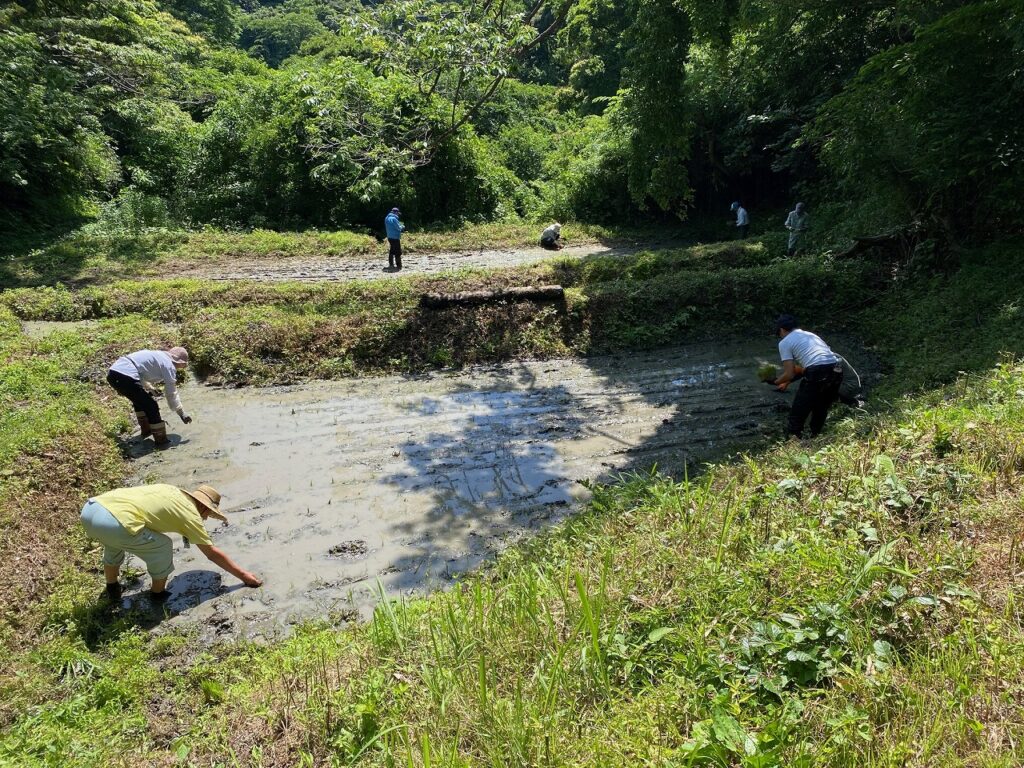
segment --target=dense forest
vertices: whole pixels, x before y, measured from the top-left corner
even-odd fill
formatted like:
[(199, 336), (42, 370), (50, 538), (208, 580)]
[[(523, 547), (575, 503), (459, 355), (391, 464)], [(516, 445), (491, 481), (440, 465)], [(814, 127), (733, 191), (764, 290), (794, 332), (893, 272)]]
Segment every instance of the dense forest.
[(150, 226), (303, 228), (377, 225), (382, 210), (396, 203), (419, 224), (550, 217), (591, 221), (675, 220), (708, 211), (724, 219), (730, 200), (741, 199), (755, 210), (806, 199), (845, 232), (920, 222), (950, 237), (1015, 229), (1013, 193), (1022, 186), (1024, 2), (1020, 0), (673, 0), (407, 0), (381, 3), (353, 0), (19, 0), (0, 9), (0, 215), (4, 226), (106, 214)]

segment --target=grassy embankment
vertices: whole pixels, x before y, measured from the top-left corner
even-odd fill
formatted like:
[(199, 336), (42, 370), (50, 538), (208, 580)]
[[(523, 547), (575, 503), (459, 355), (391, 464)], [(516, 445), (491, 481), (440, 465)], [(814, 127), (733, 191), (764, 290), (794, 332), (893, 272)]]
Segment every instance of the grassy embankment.
[[(826, 318), (831, 307), (861, 303), (879, 289), (881, 268), (865, 263), (837, 264), (810, 257), (780, 262), (764, 244), (751, 241), (640, 253), (634, 256), (567, 259), (497, 271), (476, 270), (436, 276), (405, 276), (387, 280), (325, 284), (177, 281), (120, 282), (73, 291), (61, 288), (14, 289), (0, 294), (0, 301), (25, 319), (77, 320), (138, 314), (179, 325), (181, 341), (189, 347), (197, 371), (215, 381), (265, 383), (393, 371), (405, 372), (511, 358), (561, 356), (648, 347), (742, 332), (764, 334), (773, 308), (800, 306), (808, 317)], [(418, 305), (421, 292), (448, 292), (513, 285), (538, 285), (556, 282), (566, 287), (565, 306), (525, 302), (427, 311)], [(810, 295), (802, 288), (812, 283), (821, 289)]]
[[(338, 762), (436, 764), (625, 764), (649, 760), (757, 764), (1013, 765), (1020, 761), (1021, 637), (1013, 584), (1020, 503), (1023, 369), (1013, 367), (903, 404), (888, 418), (846, 427), (810, 450), (787, 446), (684, 484), (642, 479), (600, 491), (586, 516), (503, 558), (494, 570), (468, 580), (465, 588), (409, 606), (383, 607), (372, 625), (348, 632), (311, 628), (283, 645), (198, 655), (179, 637), (154, 639), (133, 628), (132, 616), (113, 623), (94, 607), (95, 584), (59, 565), (84, 560), (73, 526), (80, 496), (62, 485), (59, 467), (77, 467), (74, 480), (90, 491), (120, 471), (110, 438), (125, 416), (95, 404), (92, 383), (115, 346), (173, 332), (130, 316), (42, 342), (27, 341), (7, 316), (3, 329), (4, 462), (3, 506), (9, 522), (50, 510), (27, 543), (47, 546), (56, 589), (17, 618), (4, 643), (30, 647), (14, 656), (3, 683), (1, 759), (14, 763), (133, 764), (150, 761), (301, 764), (334, 757)], [(1009, 249), (990, 249), (941, 285), (910, 285), (881, 298), (891, 310), (861, 317), (897, 365), (889, 390), (942, 378), (953, 367), (990, 366), (998, 349), (1024, 349), (1015, 315), (1020, 288)], [(37, 572), (38, 558), (7, 538), (3, 561), (24, 557), (14, 573)], [(945, 325), (929, 315), (930, 304), (952, 315)], [(981, 290), (983, 302), (956, 301)], [(755, 312), (737, 307), (737, 318), (754, 319)], [(28, 469), (18, 459), (26, 454), (37, 458)]]

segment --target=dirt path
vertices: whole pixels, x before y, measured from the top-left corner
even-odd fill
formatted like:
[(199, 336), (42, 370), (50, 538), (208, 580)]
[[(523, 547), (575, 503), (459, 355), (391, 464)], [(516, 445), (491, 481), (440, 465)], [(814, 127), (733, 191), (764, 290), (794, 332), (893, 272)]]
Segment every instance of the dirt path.
[[(379, 253), (367, 256), (323, 257), (235, 258), (208, 264), (198, 263), (176, 266), (174, 276), (216, 280), (296, 281), (308, 282), (382, 279), (397, 274), (446, 272), (465, 268), (497, 268), (524, 265), (557, 257), (578, 258), (595, 255), (628, 255), (643, 249), (640, 244), (608, 245), (594, 243), (565, 248), (557, 253), (538, 247), (496, 250), (470, 250), (446, 253), (408, 253), (403, 256), (403, 271), (397, 273), (387, 270), (387, 250), (384, 246)], [(663, 243), (658, 247), (668, 247)]]
[[(757, 364), (773, 352), (771, 344), (743, 344), (716, 348), (701, 346), (630, 355), (480, 367), (455, 374), (356, 380), (281, 388), (228, 390), (186, 385), (182, 398), (196, 420), (188, 427), (174, 423), (173, 446), (159, 453), (137, 439), (129, 440), (140, 479), (190, 486), (208, 481), (222, 491), (232, 525), (209, 524), (215, 541), (242, 564), (266, 577), (266, 587), (251, 591), (207, 562), (196, 550), (178, 550), (168, 606), (176, 623), (199, 623), (207, 640), (276, 635), (301, 618), (366, 616), (375, 601), (378, 580), (392, 594), (436, 588), (474, 567), (520, 537), (565, 518), (587, 494), (578, 480), (610, 478), (616, 472), (659, 468), (677, 472), (726, 449), (743, 445), (779, 424), (786, 399), (755, 381)], [(143, 601), (134, 589), (127, 602)]]

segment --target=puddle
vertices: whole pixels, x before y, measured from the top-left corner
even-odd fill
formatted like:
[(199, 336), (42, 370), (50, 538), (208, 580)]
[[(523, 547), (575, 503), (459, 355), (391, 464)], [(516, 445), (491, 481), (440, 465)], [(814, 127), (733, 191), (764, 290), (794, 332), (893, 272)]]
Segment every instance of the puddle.
[(579, 480), (609, 478), (619, 471), (659, 469), (675, 473), (780, 427), (789, 398), (756, 381), (758, 363), (771, 359), (775, 345), (767, 341), (716, 349), (705, 346), (599, 358), (509, 364), (475, 368), (455, 374), (354, 380), (262, 389), (220, 389), (186, 384), (181, 396), (194, 421), (188, 427), (172, 422), (172, 447), (159, 453), (137, 439), (129, 441), (139, 481), (162, 481), (190, 487), (209, 482), (221, 491), (231, 525), (208, 522), (214, 541), (243, 566), (264, 576), (265, 587), (251, 591), (206, 561), (196, 548), (175, 551), (177, 574), (170, 583), (172, 623), (200, 623), (207, 639), (277, 635), (302, 618), (367, 616), (376, 600), (378, 580), (390, 595), (441, 587), (523, 536), (566, 518), (587, 495)]

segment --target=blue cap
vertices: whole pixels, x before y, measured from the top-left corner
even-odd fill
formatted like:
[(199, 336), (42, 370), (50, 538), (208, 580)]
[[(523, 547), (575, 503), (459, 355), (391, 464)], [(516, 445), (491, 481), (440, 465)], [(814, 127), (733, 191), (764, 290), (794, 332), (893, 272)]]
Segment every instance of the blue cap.
[(737, 210), (740, 206), (740, 202), (733, 202), (731, 205), (730, 210), (733, 211)]

